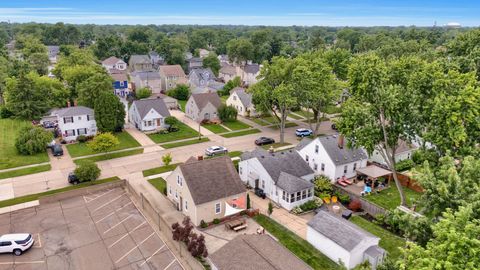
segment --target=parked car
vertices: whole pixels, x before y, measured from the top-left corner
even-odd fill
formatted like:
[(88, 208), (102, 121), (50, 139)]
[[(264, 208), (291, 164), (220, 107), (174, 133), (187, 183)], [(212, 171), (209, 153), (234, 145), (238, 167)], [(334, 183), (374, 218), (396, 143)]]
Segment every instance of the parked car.
[(68, 178), (67, 178), (69, 183), (72, 184), (76, 185), (76, 184), (80, 183), (79, 179), (78, 178), (75, 174), (74, 172), (70, 172), (68, 176)]
[(255, 189), (255, 194), (259, 197), (263, 199), (267, 198), (266, 197), (266, 195), (262, 189), (258, 188)]
[(63, 154), (63, 149), (61, 145), (60, 144), (57, 144), (53, 145), (51, 149), (52, 151), (53, 156), (62, 156)]
[(300, 128), (295, 130), (297, 131), (295, 132), (297, 137), (302, 137), (309, 136), (313, 134), (313, 131), (310, 129)]
[(43, 127), (47, 129), (53, 128), (57, 127), (58, 124), (54, 122), (50, 121), (44, 121), (43, 123)]
[(223, 154), (229, 153), (228, 152), (227, 148), (221, 146), (211, 146), (205, 150), (205, 155), (210, 156), (218, 155)]
[(16, 255), (16, 256), (20, 256), (25, 251), (32, 247), (34, 240), (31, 234), (25, 233), (16, 233), (14, 234), (5, 234), (0, 237), (0, 253), (12, 253)]
[(276, 142), (275, 141), (273, 138), (265, 137), (259, 137), (259, 138), (255, 140), (255, 144), (259, 146), (264, 145), (272, 144)]

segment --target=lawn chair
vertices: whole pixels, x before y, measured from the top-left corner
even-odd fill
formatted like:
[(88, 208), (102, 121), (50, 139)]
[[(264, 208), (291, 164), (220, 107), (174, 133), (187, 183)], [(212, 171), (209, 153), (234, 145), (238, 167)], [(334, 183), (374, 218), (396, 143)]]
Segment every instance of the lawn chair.
[(337, 203), (337, 196), (332, 196), (331, 200), (333, 204), (334, 202), (334, 204)]
[(344, 176), (343, 176), (341, 180), (343, 182), (349, 185), (350, 185), (354, 184)]
[(330, 204), (330, 198), (328, 197), (327, 197), (323, 198), (323, 199), (326, 204)]
[(345, 187), (349, 185), (347, 184), (343, 181), (339, 179), (338, 181), (337, 179), (337, 182), (340, 186)]

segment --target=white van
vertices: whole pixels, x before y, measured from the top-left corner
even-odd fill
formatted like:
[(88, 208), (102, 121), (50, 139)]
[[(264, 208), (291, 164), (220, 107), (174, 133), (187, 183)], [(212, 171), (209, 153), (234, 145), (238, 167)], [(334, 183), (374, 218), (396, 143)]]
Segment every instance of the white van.
[(31, 234), (25, 233), (18, 233), (16, 234), (5, 234), (0, 237), (0, 253), (12, 253), (19, 256), (25, 251), (32, 247), (34, 240)]

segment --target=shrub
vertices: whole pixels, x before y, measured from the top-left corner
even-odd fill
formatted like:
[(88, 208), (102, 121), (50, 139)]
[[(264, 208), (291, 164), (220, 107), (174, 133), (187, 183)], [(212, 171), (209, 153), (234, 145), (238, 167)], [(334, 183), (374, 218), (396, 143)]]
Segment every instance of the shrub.
[(234, 121), (237, 119), (237, 115), (238, 113), (236, 109), (232, 106), (221, 105), (218, 109), (218, 115), (221, 121), (223, 122), (227, 122)]
[(208, 224), (202, 219), (200, 223), (200, 227), (203, 228), (207, 228), (208, 226)]
[(167, 116), (169, 117), (166, 117), (164, 121), (165, 123), (165, 124), (169, 126), (168, 129), (169, 132), (175, 129), (179, 122), (178, 119), (172, 116)]
[(415, 151), (412, 156), (412, 160), (415, 164), (419, 165), (425, 163), (423, 162), (428, 161), (431, 166), (435, 167), (438, 162), (438, 158), (439, 158), (438, 154), (432, 149), (420, 149), (416, 151)]
[(20, 129), (19, 133), (16, 139), (15, 146), (18, 152), (23, 155), (32, 155), (46, 151), (47, 144), (51, 142), (53, 138), (52, 132), (47, 131), (41, 127), (30, 126)]
[(299, 207), (301, 206), (298, 206), (294, 207), (291, 211), (292, 213), (297, 215), (302, 213), (304, 211)]
[(183, 84), (180, 84), (175, 87), (175, 88), (170, 90), (167, 94), (170, 96), (179, 100), (186, 100), (188, 99), (190, 94), (190, 90), (188, 86)]
[(335, 194), (341, 203), (346, 205), (349, 204), (350, 200), (350, 196), (347, 194), (345, 194), (338, 192), (336, 193)]
[(87, 137), (84, 135), (80, 135), (78, 136), (77, 137), (77, 141), (83, 143), (87, 141)]
[(320, 194), (322, 193), (329, 194), (331, 195), (333, 191), (333, 187), (329, 178), (325, 176), (322, 175), (315, 178), (314, 182), (315, 186), (315, 193), (319, 193)]
[(415, 163), (410, 159), (407, 159), (400, 161), (395, 164), (395, 167), (397, 171), (403, 171), (408, 170), (415, 166)]
[(0, 117), (1, 119), (10, 118), (12, 115), (13, 117), (13, 113), (4, 106), (0, 106)]
[(88, 143), (88, 147), (94, 151), (95, 152), (105, 152), (109, 151), (119, 144), (119, 142), (118, 138), (113, 135), (112, 133), (107, 132), (105, 133), (101, 133), (94, 137), (94, 139)]
[(310, 200), (312, 201), (305, 202), (304, 204), (300, 205), (300, 207), (304, 212), (307, 211), (313, 210), (317, 208), (317, 205), (314, 200)]
[(250, 209), (251, 207), (251, 203), (249, 193), (247, 193), (247, 199), (246, 197), (247, 203), (246, 201), (247, 206), (246, 204), (247, 209)]
[(100, 170), (96, 164), (94, 162), (90, 161), (87, 161), (83, 162), (75, 169), (74, 174), (76, 175), (80, 182), (91, 181), (93, 181), (97, 179), (100, 175)]
[(213, 220), (213, 224), (219, 224), (220, 223), (220, 219), (216, 218)]
[(162, 156), (162, 162), (163, 162), (165, 166), (167, 166), (171, 163), (172, 159), (171, 153), (168, 153)]
[(361, 201), (357, 199), (355, 199), (351, 201), (348, 206), (349, 209), (355, 212), (360, 211), (362, 206), (361, 203)]
[(142, 99), (150, 97), (152, 94), (152, 93), (151, 89), (144, 87), (145, 88), (141, 88), (136, 91), (136, 98), (138, 99)]

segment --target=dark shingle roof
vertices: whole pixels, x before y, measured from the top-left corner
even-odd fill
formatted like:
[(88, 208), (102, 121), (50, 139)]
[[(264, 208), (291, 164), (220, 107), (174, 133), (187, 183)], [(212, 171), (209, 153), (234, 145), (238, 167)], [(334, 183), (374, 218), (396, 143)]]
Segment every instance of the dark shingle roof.
[(137, 76), (142, 80), (148, 80), (146, 79), (153, 80), (157, 80), (161, 78), (159, 72), (157, 71), (137, 71), (132, 73), (133, 76)]
[(306, 224), (319, 233), (336, 243), (343, 248), (348, 251), (352, 250), (359, 244), (364, 240), (368, 238), (379, 238), (366, 231), (352, 223), (342, 218), (323, 210), (321, 210), (315, 217)]
[(299, 177), (283, 172), (281, 172), (277, 182), (276, 185), (282, 189), (283, 190), (289, 193), (293, 193), (307, 189), (312, 188), (314, 185), (310, 182)]
[(259, 64), (249, 64), (245, 65), (243, 69), (246, 73), (255, 74), (259, 72), (260, 68)]
[(338, 135), (331, 135), (319, 137), (315, 140), (320, 142), (335, 165), (340, 165), (362, 160), (367, 158), (365, 151), (360, 148), (351, 148), (353, 149), (348, 148), (346, 141), (345, 141), (343, 149), (338, 146)]
[(227, 64), (223, 66), (222, 66), (220, 70), (219, 69), (219, 73), (227, 74), (232, 75), (236, 75), (236, 68), (234, 66)]
[(280, 176), (281, 172), (284, 172), (297, 177), (302, 177), (306, 175), (313, 174), (314, 172), (295, 150), (288, 150), (274, 153), (270, 153), (262, 148), (258, 148), (253, 151), (249, 152), (244, 152), (241, 156), (241, 160), (245, 160), (253, 158), (257, 158), (276, 184)]
[(156, 98), (152, 99), (146, 99), (136, 100), (133, 102), (135, 105), (138, 111), (141, 118), (142, 120), (150, 110), (153, 109), (158, 112), (158, 113), (164, 117), (166, 117), (170, 116), (169, 110), (165, 104), (164, 100), (160, 98)]
[(69, 107), (60, 109), (53, 111), (52, 110), (52, 114), (55, 114), (59, 116), (60, 117), (68, 117), (82, 115), (94, 115), (94, 110), (90, 108), (82, 106), (75, 106), (73, 107)]
[(295, 148), (298, 152), (299, 151), (312, 142), (312, 139), (304, 137), (296, 146)]
[(150, 64), (151, 62), (151, 61), (148, 55), (132, 55), (130, 58), (129, 62), (133, 65), (134, 64)]
[(210, 102), (214, 107), (218, 109), (222, 104), (221, 100), (217, 93), (199, 93), (195, 94), (192, 94), (191, 96), (199, 109), (200, 110), (201, 110)]
[(179, 166), (192, 197), (193, 201), (197, 205), (213, 201), (245, 192), (245, 188), (231, 160), (228, 156), (220, 157), (198, 161), (191, 158), (185, 163), (180, 165)]
[(268, 235), (239, 235), (211, 255), (209, 257), (218, 270), (289, 270), (293, 269), (298, 270), (308, 270), (313, 269)]
[(249, 107), (251, 105), (252, 101), (252, 94), (246, 92), (244, 88), (238, 87), (236, 87), (230, 91), (233, 93), (235, 92), (239, 98), (241, 102), (245, 107)]
[(213, 80), (215, 79), (215, 76), (210, 68), (195, 68), (191, 70), (189, 75), (191, 76), (191, 75), (195, 74), (200, 78), (198, 79), (202, 79), (206, 81)]

